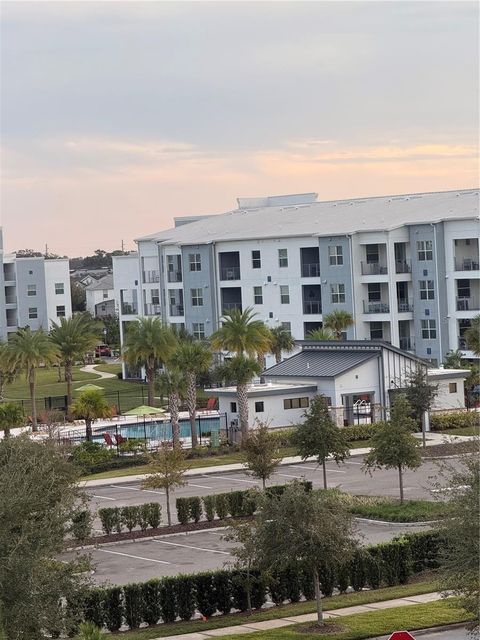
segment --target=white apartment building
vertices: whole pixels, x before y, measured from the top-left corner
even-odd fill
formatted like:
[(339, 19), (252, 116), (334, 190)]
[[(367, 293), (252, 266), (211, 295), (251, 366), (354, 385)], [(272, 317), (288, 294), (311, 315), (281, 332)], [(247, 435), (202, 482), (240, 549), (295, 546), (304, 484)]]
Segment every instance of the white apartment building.
[(113, 272), (106, 275), (98, 280), (93, 279), (85, 288), (86, 298), (86, 309), (92, 316), (101, 318), (115, 315), (116, 311), (115, 298), (113, 280)]
[(296, 339), (305, 339), (311, 331), (322, 326), (323, 317), (335, 309), (343, 309), (352, 313), (356, 324), (346, 333), (349, 340), (383, 340), (438, 365), (449, 350), (460, 348), (468, 359), (474, 354), (466, 350), (464, 335), (472, 320), (480, 311), (479, 218), (478, 189), (319, 202), (315, 193), (256, 198), (238, 198), (238, 209), (218, 215), (176, 220), (174, 228), (137, 239), (138, 253), (114, 259), (115, 292), (123, 333), (126, 323), (140, 316), (157, 315), (169, 324), (179, 324), (199, 338), (207, 337), (218, 327), (222, 314), (229, 309), (252, 307), (268, 326), (284, 325)]
[(26, 258), (18, 258), (13, 254), (4, 254), (2, 231), (0, 227), (0, 339), (8, 339), (8, 334), (28, 325), (34, 330), (42, 328), (47, 332), (51, 327), (52, 322), (57, 321), (61, 317), (70, 317), (72, 313), (69, 268), (69, 259), (46, 259), (42, 257)]

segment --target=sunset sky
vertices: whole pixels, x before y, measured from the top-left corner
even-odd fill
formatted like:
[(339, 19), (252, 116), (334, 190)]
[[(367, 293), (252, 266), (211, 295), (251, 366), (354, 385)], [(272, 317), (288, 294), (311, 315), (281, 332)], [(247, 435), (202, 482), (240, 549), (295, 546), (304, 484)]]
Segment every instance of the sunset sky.
[(133, 238), (171, 226), (174, 216), (219, 213), (236, 207), (236, 197), (317, 191), (320, 200), (373, 195), (466, 188), (478, 185), (478, 4), (474, 2), (134, 2), (64, 2), (3, 2), (1, 10), (1, 144), (2, 154), (1, 211), (6, 249), (37, 248), (75, 257), (100, 249), (134, 248)]

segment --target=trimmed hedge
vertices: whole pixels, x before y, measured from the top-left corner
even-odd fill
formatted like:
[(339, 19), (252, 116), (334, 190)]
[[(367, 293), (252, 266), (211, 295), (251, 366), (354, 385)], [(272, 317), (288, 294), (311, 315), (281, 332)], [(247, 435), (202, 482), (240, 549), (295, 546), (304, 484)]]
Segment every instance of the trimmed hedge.
[(369, 440), (376, 432), (383, 423), (381, 422), (370, 424), (361, 424), (348, 426), (343, 428), (342, 432), (346, 437), (349, 442), (356, 441)]
[[(179, 618), (188, 621), (197, 610), (206, 618), (218, 611), (226, 615), (234, 608), (243, 612), (247, 610), (247, 582), (251, 587), (252, 608), (261, 608), (269, 594), (275, 604), (298, 601), (302, 596), (309, 600), (314, 598), (312, 576), (309, 570), (291, 566), (284, 570), (263, 576), (257, 571), (252, 571), (249, 577), (237, 570), (224, 570), (150, 580), (144, 583), (126, 585), (122, 587), (98, 588), (90, 590), (83, 604), (83, 618), (116, 632), (122, 622), (132, 628), (138, 628), (142, 622), (152, 626), (160, 621), (172, 622)], [(441, 550), (441, 539), (434, 531), (402, 535), (389, 542), (356, 550), (352, 561), (339, 567), (327, 564), (320, 569), (322, 590), (325, 595), (331, 594), (335, 588), (345, 591), (349, 585), (358, 591), (366, 587), (375, 589), (385, 585), (403, 584), (412, 573), (438, 566), (438, 560)]]
[(474, 427), (479, 425), (479, 415), (477, 412), (459, 411), (457, 412), (438, 414), (432, 414), (430, 418), (430, 427), (432, 431), (440, 431), (450, 429), (456, 429)]
[(136, 526), (140, 526), (142, 531), (146, 531), (149, 525), (152, 528), (158, 528), (161, 522), (161, 506), (157, 503), (153, 502), (144, 504), (137, 506), (128, 506), (120, 508), (116, 507), (108, 508), (102, 508), (98, 510), (98, 515), (101, 521), (103, 531), (107, 536), (114, 532), (121, 533), (124, 526), (131, 532)]

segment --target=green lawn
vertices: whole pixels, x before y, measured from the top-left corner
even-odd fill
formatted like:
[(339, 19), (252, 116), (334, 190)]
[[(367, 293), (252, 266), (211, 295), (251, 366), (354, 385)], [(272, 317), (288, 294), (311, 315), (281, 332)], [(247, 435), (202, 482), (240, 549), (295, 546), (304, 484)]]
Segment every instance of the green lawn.
[(95, 366), (96, 369), (102, 372), (111, 373), (116, 375), (116, 374), (121, 372), (122, 371), (122, 367), (121, 363), (103, 363), (105, 364), (100, 364)]
[(356, 496), (349, 494), (341, 494), (344, 498), (348, 505), (349, 511), (357, 516), (373, 519), (382, 520), (393, 522), (417, 522), (435, 520), (444, 516), (445, 510), (445, 505), (441, 502), (422, 500), (407, 500), (402, 504), (397, 500), (393, 498), (389, 498), (370, 496)]
[(480, 436), (480, 424), (472, 426), (454, 429), (449, 429), (443, 430), (436, 433), (441, 433), (442, 435), (455, 436), (455, 435), (460, 436)]

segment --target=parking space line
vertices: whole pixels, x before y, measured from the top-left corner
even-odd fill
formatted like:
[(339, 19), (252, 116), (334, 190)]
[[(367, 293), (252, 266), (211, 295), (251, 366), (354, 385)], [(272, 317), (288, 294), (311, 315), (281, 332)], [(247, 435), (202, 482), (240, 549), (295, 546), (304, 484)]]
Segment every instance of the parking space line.
[(126, 490), (130, 490), (144, 492), (148, 492), (157, 494), (161, 495), (165, 495), (165, 493), (160, 491), (144, 489), (132, 487), (128, 487), (115, 485), (110, 485), (110, 487), (118, 489)]
[(225, 555), (232, 555), (228, 552), (193, 546), (165, 541), (164, 540), (154, 539), (153, 541), (157, 543), (186, 548), (196, 550), (208, 552)]
[(316, 470), (319, 468), (318, 466), (314, 467), (305, 465), (299, 466), (301, 465), (288, 465), (289, 467), (294, 468), (305, 470), (305, 469), (310, 470)]
[(97, 494), (92, 494), (94, 498), (102, 499), (106, 500), (110, 500), (115, 501), (116, 499), (111, 497), (96, 495)]
[(209, 474), (210, 475), (205, 475), (202, 477), (217, 479), (221, 480), (226, 481), (230, 480), (236, 482), (250, 483), (251, 484), (258, 485), (257, 481), (244, 480), (233, 478), (229, 476), (221, 477), (216, 476), (212, 476)]
[(298, 476), (296, 475), (292, 475), (280, 473), (276, 473), (275, 475), (286, 477), (293, 478), (298, 478)]
[(196, 487), (197, 488), (212, 489), (212, 487), (208, 486), (195, 484), (191, 483), (188, 483), (188, 486)]
[(344, 464), (351, 464), (356, 465), (363, 466), (364, 463), (357, 462), (351, 461), (344, 461)]
[(105, 549), (100, 549), (100, 548), (96, 550), (98, 551), (115, 555), (118, 555), (131, 558), (138, 559), (150, 562), (160, 563), (161, 564), (169, 565), (172, 564), (166, 561), (165, 561), (149, 558), (134, 555)]

